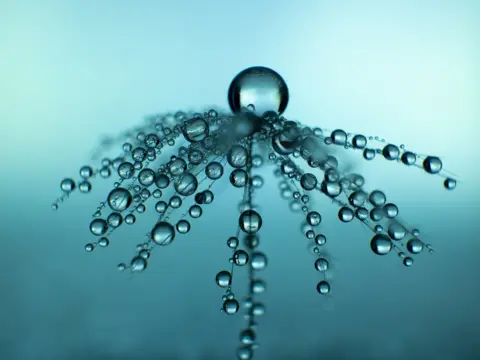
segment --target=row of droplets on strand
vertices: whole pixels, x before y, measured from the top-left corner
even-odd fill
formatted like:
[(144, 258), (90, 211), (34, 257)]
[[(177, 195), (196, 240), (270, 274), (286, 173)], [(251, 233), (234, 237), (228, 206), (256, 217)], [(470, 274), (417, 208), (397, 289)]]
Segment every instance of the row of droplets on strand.
[[(290, 180), (297, 190), (290, 195), (295, 199), (301, 199), (305, 205), (308, 201), (308, 195), (301, 196), (295, 183), (297, 181), (302, 189), (308, 191), (316, 190), (331, 198), (333, 203), (340, 207), (338, 214), (338, 218), (345, 223), (349, 222), (356, 218), (375, 233), (370, 244), (372, 250), (375, 254), (384, 255), (394, 249), (402, 259), (405, 266), (412, 266), (413, 258), (407, 255), (400, 247), (405, 247), (410, 254), (419, 254), (423, 249), (425, 244), (417, 237), (421, 234), (417, 228), (409, 230), (397, 219), (398, 213), (398, 207), (393, 203), (387, 203), (385, 193), (379, 190), (368, 192), (364, 189), (365, 180), (360, 174), (340, 174), (338, 167), (338, 162), (335, 157), (328, 155), (321, 168), (323, 172), (323, 180), (319, 182), (314, 174), (305, 172), (298, 168), (294, 159), (300, 157), (300, 154), (287, 155), (278, 155), (272, 150), (269, 156), (270, 160), (278, 164), (277, 174)], [(321, 220), (320, 214), (310, 212), (308, 206), (304, 205), (300, 208), (307, 213), (307, 222), (312, 226), (318, 225)], [(325, 244), (327, 238), (322, 234), (316, 235), (312, 228), (305, 232), (307, 239), (315, 239), (317, 247)], [(427, 243), (425, 247), (432, 253), (434, 249)], [(340, 200), (339, 195), (345, 195), (347, 202)], [(320, 165), (311, 163), (312, 167), (318, 169)], [(382, 220), (387, 225), (381, 225)], [(318, 263), (314, 266), (319, 269)], [(406, 239), (410, 237), (408, 241), (401, 241)], [(327, 289), (326, 284), (322, 287)], [(320, 263), (327, 263), (321, 260)], [(318, 251), (318, 247), (313, 248)]]
[[(394, 144), (389, 143), (377, 136), (367, 136), (360, 134), (356, 134), (348, 133), (341, 129), (332, 130), (329, 135), (323, 137), (325, 145), (333, 145), (342, 146), (346, 149), (352, 149), (361, 151), (364, 159), (369, 161), (373, 160), (379, 155), (389, 161), (396, 161), (408, 166), (414, 166), (421, 169), (430, 174), (438, 174), (444, 179), (443, 184), (447, 190), (452, 190), (456, 188), (457, 182), (453, 174), (443, 168), (443, 163), (439, 157), (416, 153), (406, 149), (404, 143), (398, 146)], [(325, 129), (322, 129), (322, 132), (329, 132)]]
[[(263, 293), (266, 287), (265, 281), (257, 277), (257, 273), (264, 270), (267, 266), (267, 256), (262, 252), (258, 251), (259, 241), (259, 236), (258, 232), (262, 226), (262, 219), (260, 214), (254, 210), (253, 199), (254, 189), (262, 186), (264, 182), (255, 184), (252, 168), (261, 166), (263, 162), (262, 158), (254, 154), (254, 140), (250, 138), (247, 145), (247, 154), (246, 175), (249, 180), (245, 182), (243, 197), (239, 205), (240, 215), (239, 222), (235, 236), (231, 237), (227, 240), (228, 247), (232, 249), (232, 256), (229, 260), (231, 264), (230, 272), (226, 270), (220, 271), (216, 277), (216, 281), (219, 286), (227, 289), (222, 297), (223, 303), (222, 311), (231, 316), (239, 311), (240, 305), (232, 290), (234, 270), (235, 266), (244, 266), (248, 264), (248, 296), (244, 299), (245, 315), (247, 326), (240, 331), (239, 338), (241, 343), (237, 351), (238, 359), (250, 359), (253, 355), (253, 351), (258, 348), (256, 332), (258, 327), (256, 317), (263, 315), (265, 311), (265, 304), (256, 300), (256, 295)], [(240, 242), (241, 230), (243, 231), (244, 245), (242, 250)]]

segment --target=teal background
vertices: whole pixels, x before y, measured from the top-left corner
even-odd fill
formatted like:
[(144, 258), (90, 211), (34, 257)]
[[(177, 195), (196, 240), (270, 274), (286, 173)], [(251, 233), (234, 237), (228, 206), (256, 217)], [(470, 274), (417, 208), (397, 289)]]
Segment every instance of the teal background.
[[(160, 112), (204, 109), (212, 105), (227, 109), (226, 91), (233, 76), (248, 66), (263, 65), (278, 71), (287, 82), (291, 96), (285, 116), (308, 125), (379, 136), (420, 153), (441, 156), (445, 168), (459, 177), (458, 188), (453, 192), (444, 191), (441, 178), (380, 159), (367, 163), (357, 153), (338, 151), (339, 161), (365, 176), (367, 189), (381, 188), (399, 206), (401, 219), (411, 227), (420, 227), (424, 241), (436, 247), (435, 255), (420, 254), (412, 268), (405, 268), (396, 256), (376, 257), (369, 248), (371, 234), (358, 223), (340, 224), (336, 206), (321, 196), (315, 198), (330, 252), (332, 293), (329, 298), (320, 297), (314, 289), (321, 275), (315, 271), (303, 234), (298, 230), (303, 216), (289, 212), (288, 203), (281, 198), (270, 168), (263, 170), (266, 184), (258, 195), (264, 226), (261, 231), (261, 249), (268, 255), (269, 265), (263, 276), (269, 286), (262, 298), (268, 311), (259, 323), (257, 359), (480, 359), (479, 336), (479, 190), (478, 143), (479, 123), (480, 3), (476, 1), (192, 1), (0, 1), (0, 6), (0, 157), (1, 161), (0, 256), (3, 269), (0, 275), (0, 359), (233, 359), (243, 321), (241, 314), (230, 318), (220, 313), (222, 291), (213, 283), (217, 272), (229, 266), (226, 239), (236, 231), (240, 190), (226, 187), (192, 224), (192, 232), (153, 254), (147, 272), (134, 277), (116, 272), (116, 264), (129, 260), (156, 218), (151, 206), (134, 227), (122, 227), (108, 247), (87, 255), (82, 247), (92, 239), (88, 227), (91, 215), (115, 181), (95, 181), (91, 195), (76, 194), (54, 214), (49, 206), (59, 195), (60, 179), (76, 175), (104, 134), (116, 134), (141, 122), (144, 115)], [(246, 270), (235, 272), (234, 290), (240, 298), (246, 291)]]

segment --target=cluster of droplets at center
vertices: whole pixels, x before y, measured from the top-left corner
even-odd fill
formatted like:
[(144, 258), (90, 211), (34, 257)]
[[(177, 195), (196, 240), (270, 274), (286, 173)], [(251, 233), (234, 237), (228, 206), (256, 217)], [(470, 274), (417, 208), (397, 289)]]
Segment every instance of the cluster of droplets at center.
[[(363, 176), (343, 168), (339, 148), (359, 154), (359, 158), (368, 161), (382, 159), (408, 167), (421, 169), (429, 175), (443, 178), (443, 186), (448, 190), (455, 189), (457, 183), (444, 168), (439, 157), (418, 154), (402, 145), (394, 145), (376, 136), (349, 133), (341, 129), (331, 130), (311, 128), (281, 116), (288, 103), (288, 90), (282, 78), (270, 69), (255, 67), (244, 70), (232, 81), (228, 97), (232, 113), (222, 113), (212, 109), (203, 113), (178, 113), (152, 116), (145, 125), (100, 146), (98, 152), (106, 151), (110, 143), (121, 142), (121, 154), (114, 158), (103, 158), (98, 169), (87, 165), (80, 167), (80, 181), (65, 177), (61, 182), (62, 196), (51, 206), (55, 210), (77, 190), (83, 194), (92, 193), (94, 178), (116, 178), (111, 190), (93, 213), (89, 228), (96, 240), (84, 245), (87, 252), (110, 246), (114, 233), (123, 227), (135, 224), (138, 216), (148, 211), (156, 212), (156, 221), (138, 244), (132, 260), (118, 264), (117, 269), (140, 273), (147, 268), (154, 250), (169, 245), (191, 231), (193, 223), (214, 203), (218, 182), (225, 181), (240, 192), (238, 221), (235, 232), (225, 242), (231, 254), (228, 259), (230, 268), (220, 270), (215, 277), (216, 284), (223, 290), (221, 311), (228, 315), (236, 314), (243, 307), (246, 311), (247, 326), (241, 331), (237, 357), (241, 360), (250, 360), (258, 346), (256, 331), (259, 317), (265, 313), (266, 307), (257, 297), (266, 290), (266, 282), (258, 275), (268, 267), (267, 255), (260, 250), (260, 236), (263, 220), (253, 201), (256, 192), (264, 187), (265, 181), (262, 172), (270, 166), (278, 182), (280, 196), (287, 201), (291, 212), (301, 215), (303, 235), (314, 258), (311, 266), (319, 275), (315, 288), (321, 299), (331, 293), (331, 259), (328, 252), (327, 236), (322, 230), (322, 216), (312, 200), (317, 195), (326, 196), (336, 208), (338, 219), (343, 223), (358, 221), (372, 232), (370, 247), (373, 253), (382, 256), (395, 252), (406, 267), (410, 267), (417, 255), (424, 251), (433, 252), (432, 247), (420, 240), (420, 232), (399, 219), (399, 207), (380, 189), (367, 190), (367, 182)], [(240, 302), (233, 288), (234, 270), (243, 267), (248, 269), (249, 282), (248, 295)]]

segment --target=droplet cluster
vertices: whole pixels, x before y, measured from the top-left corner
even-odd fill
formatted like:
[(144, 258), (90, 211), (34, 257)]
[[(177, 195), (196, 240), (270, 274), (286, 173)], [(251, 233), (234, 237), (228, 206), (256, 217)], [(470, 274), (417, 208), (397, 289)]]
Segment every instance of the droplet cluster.
[[(257, 192), (262, 191), (265, 181), (260, 172), (270, 166), (279, 181), (280, 196), (288, 201), (291, 212), (301, 214), (303, 234), (315, 259), (311, 267), (320, 275), (314, 288), (322, 298), (332, 291), (329, 275), (332, 263), (327, 250), (329, 241), (335, 241), (334, 236), (328, 237), (322, 232), (322, 215), (310, 199), (320, 195), (328, 197), (336, 208), (339, 221), (346, 223), (358, 221), (372, 232), (370, 246), (372, 253), (381, 256), (395, 252), (406, 267), (410, 267), (419, 253), (426, 251), (432, 253), (433, 248), (422, 240), (418, 229), (412, 228), (399, 218), (400, 209), (381, 189), (368, 189), (366, 179), (360, 174), (343, 171), (336, 148), (341, 147), (368, 161), (380, 158), (423, 170), (427, 174), (442, 177), (445, 189), (454, 190), (458, 181), (450, 176), (439, 157), (420, 154), (400, 145), (391, 144), (378, 137), (350, 133), (341, 129), (330, 131), (320, 128), (311, 128), (281, 116), (289, 100), (288, 88), (279, 74), (267, 68), (253, 67), (239, 73), (230, 86), (228, 97), (232, 113), (223, 114), (214, 109), (201, 113), (180, 112), (148, 117), (144, 125), (102, 142), (94, 157), (101, 157), (102, 153), (118, 142), (121, 152), (116, 158), (102, 158), (98, 167), (81, 166), (78, 181), (67, 177), (59, 183), (63, 195), (52, 204), (54, 211), (75, 192), (91, 194), (95, 178), (113, 179), (112, 189), (92, 214), (88, 230), (95, 239), (85, 244), (85, 251), (90, 253), (99, 248), (109, 247), (115, 232), (120, 228), (135, 224), (138, 216), (148, 211), (156, 212), (157, 220), (138, 245), (130, 261), (118, 263), (117, 270), (141, 273), (147, 269), (154, 250), (174, 243), (192, 231), (192, 226), (215, 200), (215, 182), (226, 181), (244, 194), (239, 200), (238, 227), (224, 242), (230, 252), (229, 265), (213, 276), (216, 285), (224, 290), (220, 310), (227, 315), (233, 315), (244, 309), (247, 323), (240, 333), (237, 359), (250, 360), (259, 345), (257, 337), (258, 320), (267, 310), (260, 297), (267, 287), (261, 275), (267, 269), (269, 260), (259, 245), (264, 220), (253, 200)], [(241, 267), (247, 267), (249, 283), (247, 296), (239, 298), (234, 291), (234, 273)]]

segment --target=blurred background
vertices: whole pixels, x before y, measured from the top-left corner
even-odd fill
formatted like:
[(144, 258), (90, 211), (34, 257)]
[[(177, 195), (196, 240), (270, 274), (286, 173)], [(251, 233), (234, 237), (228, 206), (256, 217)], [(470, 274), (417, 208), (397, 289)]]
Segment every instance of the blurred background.
[[(84, 244), (93, 240), (88, 228), (94, 209), (104, 200), (114, 181), (95, 181), (91, 195), (75, 194), (54, 213), (49, 206), (60, 194), (60, 181), (65, 177), (77, 178), (81, 165), (99, 166), (89, 157), (104, 135), (115, 135), (142, 122), (145, 115), (181, 110), (204, 110), (212, 105), (228, 110), (226, 92), (233, 77), (244, 68), (256, 65), (267, 66), (281, 74), (289, 86), (290, 102), (284, 116), (308, 125), (381, 137), (423, 154), (437, 155), (459, 180), (455, 192), (444, 190), (441, 177), (429, 176), (422, 171), (378, 159), (368, 163), (355, 152), (339, 152), (339, 160), (351, 163), (354, 171), (365, 175), (367, 189), (381, 188), (399, 207), (402, 221), (421, 230), (423, 240), (435, 246), (435, 255), (421, 254), (409, 269), (393, 253), (382, 258), (373, 254), (369, 245), (371, 234), (358, 222), (343, 224), (337, 220), (337, 207), (323, 197), (315, 198), (330, 252), (332, 294), (327, 298), (317, 294), (315, 287), (320, 278), (300, 227), (303, 215), (291, 213), (269, 168), (263, 170), (266, 184), (258, 194), (264, 225), (261, 231), (261, 247), (270, 261), (262, 277), (268, 282), (267, 292), (260, 297), (267, 308), (259, 323), (257, 359), (480, 359), (479, 225), (480, 201), (478, 155), (480, 68), (480, 3), (474, 0), (332, 1), (215, 0), (137, 1), (43, 1), (1, 0), (0, 5), (0, 154), (1, 161), (0, 256), (4, 269), (0, 274), (0, 359), (167, 359), (235, 359), (239, 331), (246, 325), (241, 313), (229, 318), (220, 312), (222, 291), (213, 281), (218, 271), (229, 268), (226, 239), (236, 231), (241, 190), (230, 187), (220, 193), (187, 235), (153, 254), (146, 272), (136, 276), (116, 272), (116, 264), (129, 261), (156, 217), (151, 207), (132, 227), (121, 227), (108, 248), (85, 253)], [(246, 292), (246, 268), (235, 272), (234, 290), (239, 298)]]

